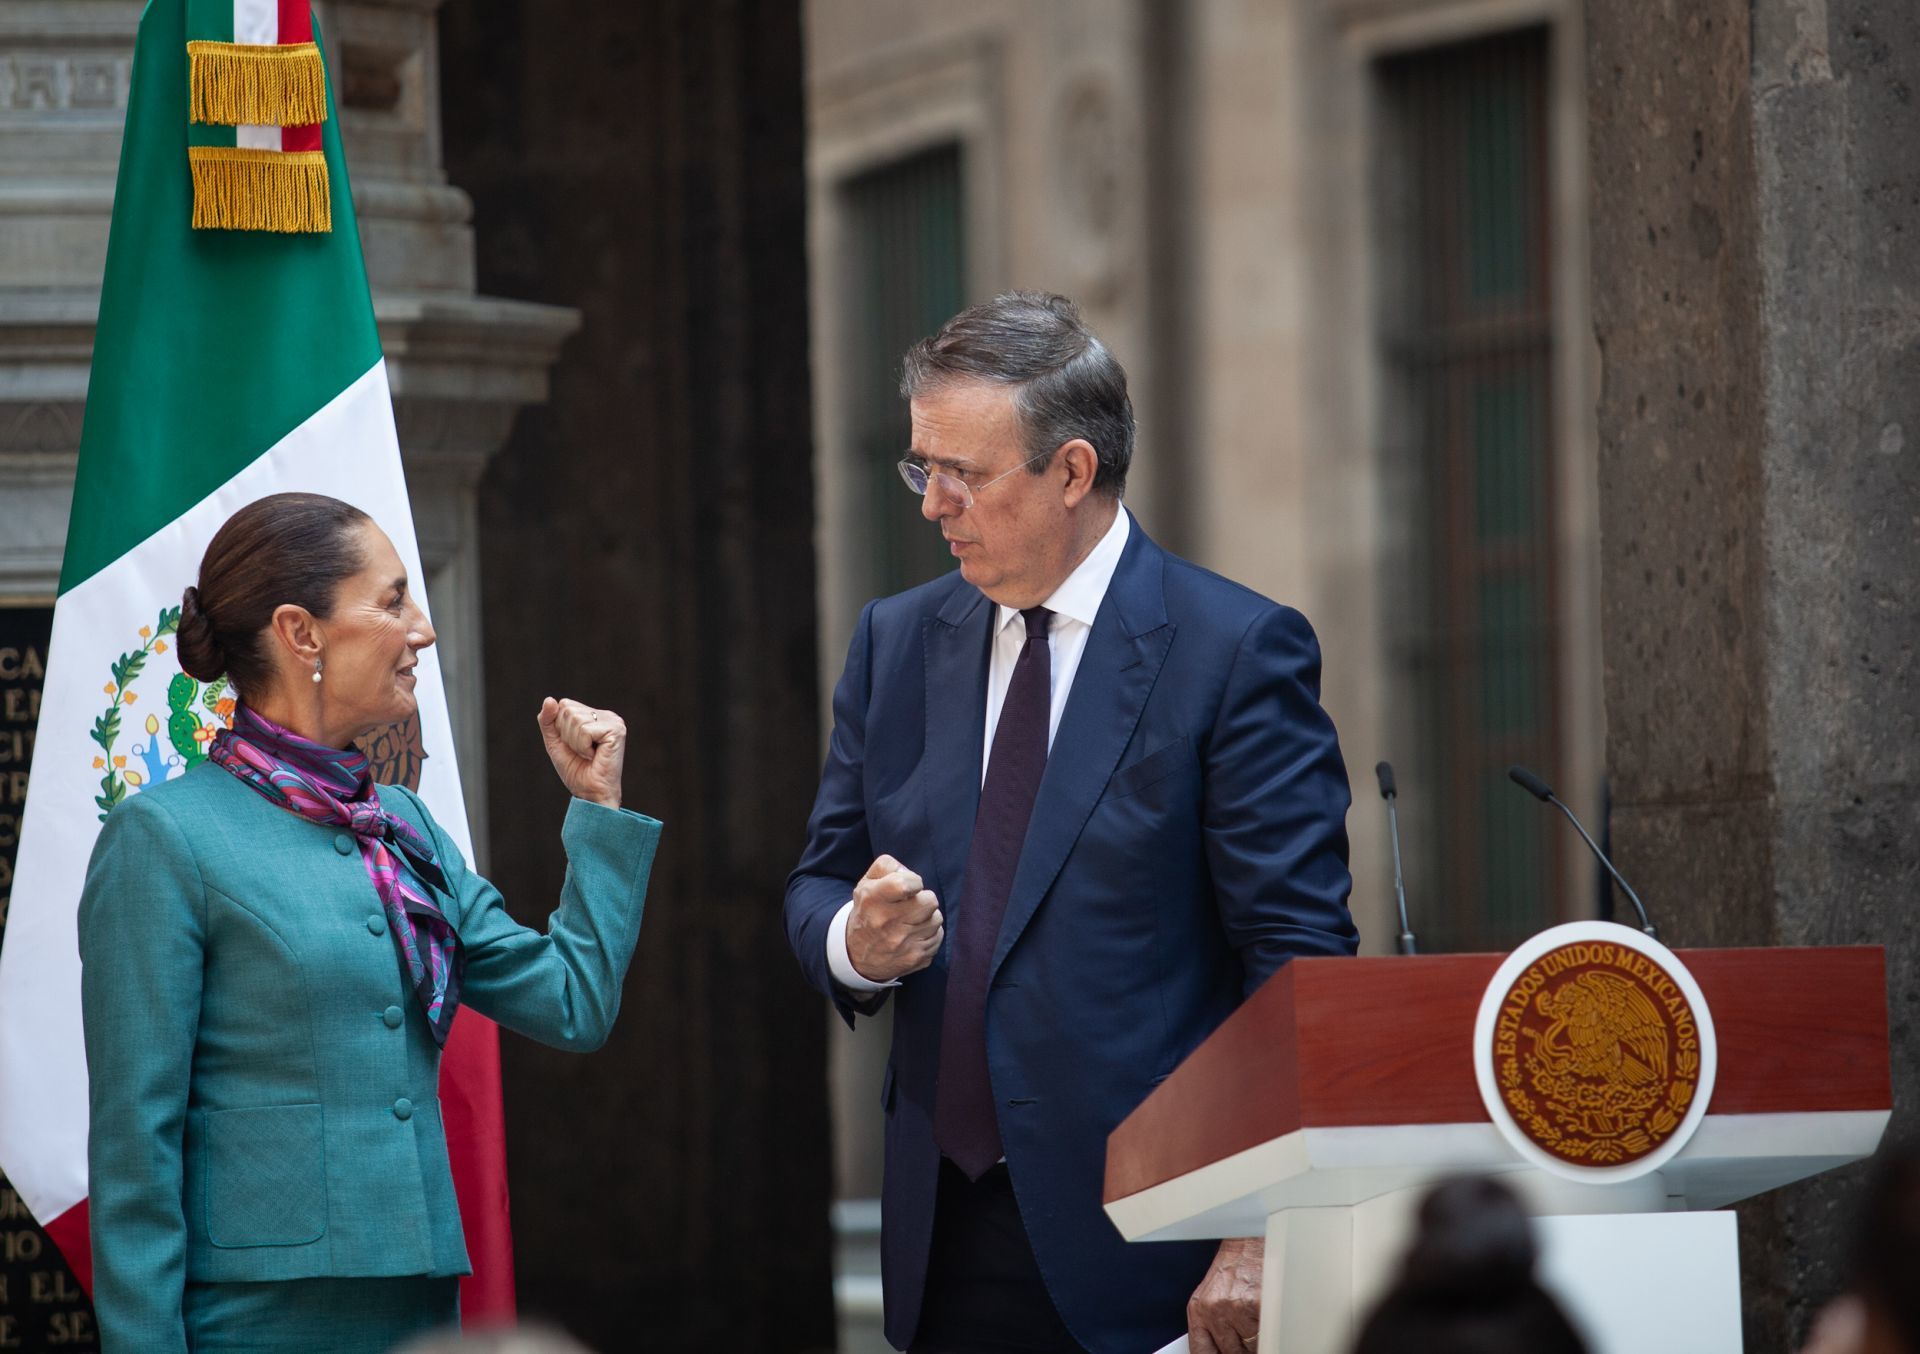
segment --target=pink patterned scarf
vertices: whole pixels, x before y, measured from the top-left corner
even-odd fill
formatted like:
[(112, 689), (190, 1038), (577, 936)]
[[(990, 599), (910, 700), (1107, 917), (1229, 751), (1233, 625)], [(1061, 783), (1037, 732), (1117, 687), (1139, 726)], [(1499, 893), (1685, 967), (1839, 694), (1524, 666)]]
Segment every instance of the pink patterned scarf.
[(429, 898), (429, 883), (445, 886), (431, 846), (408, 822), (380, 808), (367, 757), (356, 749), (339, 750), (311, 742), (240, 705), (231, 728), (218, 732), (209, 749), (209, 758), (274, 803), (316, 823), (344, 828), (358, 841), (363, 863), (381, 902), (397, 949), (403, 978), (419, 999), (436, 1043), (443, 1045), (457, 1009), (463, 956), (461, 942), (442, 912)]

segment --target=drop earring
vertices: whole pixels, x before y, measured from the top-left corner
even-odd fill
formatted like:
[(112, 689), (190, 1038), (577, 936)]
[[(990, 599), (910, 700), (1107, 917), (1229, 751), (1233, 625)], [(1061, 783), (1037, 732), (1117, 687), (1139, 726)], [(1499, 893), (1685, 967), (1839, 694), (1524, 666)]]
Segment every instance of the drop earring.
[(322, 665), (320, 661), (316, 660), (314, 669), (311, 681), (316, 684), (320, 684), (323, 680), (322, 673)]

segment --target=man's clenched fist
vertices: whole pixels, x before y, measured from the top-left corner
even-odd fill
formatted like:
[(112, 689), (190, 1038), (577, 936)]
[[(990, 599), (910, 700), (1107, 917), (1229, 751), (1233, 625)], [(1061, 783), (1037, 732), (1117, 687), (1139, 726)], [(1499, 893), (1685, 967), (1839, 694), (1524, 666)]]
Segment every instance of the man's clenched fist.
[(935, 893), (924, 888), (921, 877), (889, 855), (880, 855), (855, 887), (846, 935), (849, 958), (857, 972), (873, 982), (888, 983), (929, 966), (944, 940), (944, 921)]

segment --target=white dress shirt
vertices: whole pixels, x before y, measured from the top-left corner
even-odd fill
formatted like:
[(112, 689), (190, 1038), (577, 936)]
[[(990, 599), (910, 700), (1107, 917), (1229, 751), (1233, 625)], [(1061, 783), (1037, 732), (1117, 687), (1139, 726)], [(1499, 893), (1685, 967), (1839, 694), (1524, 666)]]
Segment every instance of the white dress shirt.
[[(1130, 532), (1128, 512), (1122, 507), (1116, 513), (1114, 522), (1087, 556), (1043, 604), (1052, 614), (1049, 625), (1051, 687), (1048, 732), (1049, 752), (1093, 624), (1121, 557)], [(1025, 627), (1019, 610), (998, 604), (990, 656), (982, 749), (982, 780), (983, 784), (997, 726), (1015, 666), (1025, 642)], [(898, 981), (877, 984), (861, 975), (852, 964), (845, 935), (853, 905), (851, 898), (834, 917), (826, 938), (828, 965), (836, 981), (852, 992), (874, 992), (898, 985)]]

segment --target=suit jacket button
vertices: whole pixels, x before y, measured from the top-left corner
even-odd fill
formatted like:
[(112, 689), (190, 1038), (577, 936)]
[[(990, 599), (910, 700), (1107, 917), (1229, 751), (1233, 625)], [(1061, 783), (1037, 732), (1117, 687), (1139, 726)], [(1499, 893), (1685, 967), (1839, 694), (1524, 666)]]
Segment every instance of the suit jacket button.
[(387, 927), (386, 919), (380, 914), (374, 914), (367, 917), (366, 925), (369, 932), (376, 936), (384, 934)]
[(403, 1024), (404, 1014), (401, 1007), (397, 1005), (390, 1005), (384, 1012), (382, 1017), (385, 1024), (389, 1029), (398, 1029)]
[(351, 854), (354, 848), (354, 842), (352, 836), (346, 833), (338, 833), (334, 839), (334, 845), (337, 852), (344, 856)]
[(403, 1097), (396, 1100), (393, 1105), (392, 1110), (395, 1117), (402, 1121), (410, 1119), (413, 1113), (414, 1107), (410, 1099)]

